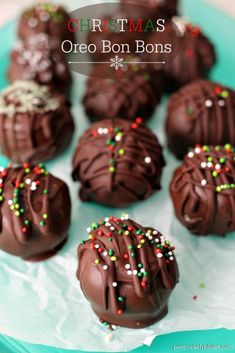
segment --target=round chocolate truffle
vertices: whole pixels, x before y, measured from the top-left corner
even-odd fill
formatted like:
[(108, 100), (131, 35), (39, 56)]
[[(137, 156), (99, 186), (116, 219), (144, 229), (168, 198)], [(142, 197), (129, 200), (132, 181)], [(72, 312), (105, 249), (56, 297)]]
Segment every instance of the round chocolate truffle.
[[(183, 20), (179, 18), (174, 18), (174, 20), (166, 24), (165, 30), (161, 35), (161, 42), (168, 42), (172, 44), (172, 51), (169, 56), (164, 65), (162, 65), (161, 69), (164, 75), (165, 86), (167, 90), (171, 91), (196, 79), (206, 75), (215, 62), (215, 53), (214, 48), (209, 39), (202, 33), (200, 28), (192, 25), (192, 24), (183, 22)], [(148, 60), (155, 61), (161, 61), (162, 53), (155, 53), (148, 54)], [(157, 31), (156, 33), (151, 34), (147, 42), (155, 45), (158, 41), (159, 35)], [(156, 64), (157, 73), (158, 75), (159, 64)]]
[(88, 228), (89, 240), (83, 242), (78, 248), (78, 254), (79, 262), (77, 276), (80, 281), (81, 288), (85, 296), (90, 302), (93, 310), (102, 322), (132, 328), (142, 328), (151, 325), (165, 316), (168, 310), (167, 305), (169, 297), (179, 278), (178, 267), (173, 252), (174, 248), (166, 237), (156, 230), (150, 227), (144, 227), (129, 219), (127, 215), (123, 215), (120, 219), (112, 217), (107, 217)]
[(70, 111), (70, 105), (65, 96), (52, 91), (46, 86), (41, 86), (32, 81), (16, 81), (1, 93), (0, 98), (0, 146), (4, 154), (14, 162), (21, 163), (25, 161), (33, 163), (49, 159), (56, 155), (61, 150), (67, 146), (71, 139), (74, 127), (72, 117)]
[[(149, 73), (138, 65), (128, 65), (116, 71), (112, 69), (112, 72), (107, 71), (107, 66), (101, 68), (98, 64), (87, 81), (87, 86), (83, 101), (84, 107), (86, 113), (92, 121), (106, 119), (122, 118), (126, 120), (134, 120), (139, 116), (143, 117), (146, 120), (151, 117), (161, 97), (160, 89), (157, 89), (157, 83), (154, 86)], [(104, 78), (100, 78), (104, 70)], [(159, 75), (158, 82), (160, 79)]]
[(198, 143), (202, 145), (222, 145), (227, 143), (235, 144), (235, 91), (215, 83), (205, 80), (197, 80), (181, 89), (169, 98), (168, 115), (166, 125), (166, 131), (168, 139), (168, 145), (170, 149), (177, 157), (182, 158), (188, 151), (189, 147), (194, 146)]
[(33, 80), (40, 84), (43, 84), (51, 86), (62, 92), (68, 91), (72, 80), (69, 69), (62, 51), (58, 50), (58, 39), (50, 37), (46, 34), (40, 33), (28, 39), (11, 52), (11, 63), (8, 72), (8, 77), (11, 82), (18, 80)]
[(0, 196), (0, 208), (1, 212), (0, 219), (0, 249), (6, 252), (29, 261), (40, 261), (52, 256), (61, 248), (67, 239), (70, 222), (71, 205), (68, 187), (63, 181), (48, 173), (43, 165), (31, 166), (26, 163), (21, 167), (0, 168), (0, 179), (1, 183)]
[(62, 40), (69, 39), (73, 40), (73, 34), (67, 30), (67, 24), (69, 19), (69, 15), (62, 6), (58, 6), (54, 4), (48, 2), (44, 2), (38, 1), (35, 5), (25, 10), (22, 15), (19, 22), (18, 30), (18, 34), (20, 38), (24, 40), (29, 37), (33, 36), (39, 33), (44, 33), (57, 38), (62, 42)]
[[(136, 11), (135, 10), (139, 8), (138, 7), (142, 10), (141, 11), (138, 15), (139, 18), (148, 18), (150, 19), (158, 17), (160, 18), (159, 15), (163, 16), (168, 19), (176, 15), (177, 13), (177, 6), (178, 0), (125, 0), (121, 0), (121, 5), (125, 8), (126, 5), (136, 5), (136, 7), (132, 9), (134, 10), (133, 13), (134, 17), (136, 15)], [(137, 12), (138, 14), (138, 9)]]
[(180, 222), (188, 228), (193, 233), (197, 235), (202, 235), (213, 234), (224, 235), (235, 230), (235, 150), (229, 143), (224, 146), (203, 146), (197, 145), (194, 150), (190, 151), (186, 156), (183, 163), (175, 172), (170, 187), (170, 191), (174, 206), (176, 215)]
[(73, 158), (73, 179), (81, 181), (80, 198), (84, 201), (94, 201), (106, 205), (119, 207), (148, 198), (152, 193), (154, 189), (160, 189), (160, 180), (164, 163), (161, 147), (155, 135), (146, 127), (141, 125), (141, 118), (137, 118), (136, 122), (132, 123), (120, 119), (110, 120), (105, 120), (99, 123), (95, 123), (84, 133), (79, 142)]

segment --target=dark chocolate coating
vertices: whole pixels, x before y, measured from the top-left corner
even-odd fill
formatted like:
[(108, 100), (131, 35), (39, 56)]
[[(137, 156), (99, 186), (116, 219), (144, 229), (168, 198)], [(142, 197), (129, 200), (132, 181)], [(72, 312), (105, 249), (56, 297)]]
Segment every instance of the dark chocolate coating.
[(188, 152), (188, 148), (197, 144), (222, 145), (228, 143), (235, 144), (235, 91), (216, 83), (205, 80), (197, 80), (181, 89), (171, 96), (168, 107), (168, 115), (166, 125), (166, 131), (168, 139), (168, 145), (170, 149), (177, 157), (182, 158)]
[(65, 96), (52, 91), (46, 86), (40, 86), (32, 81), (17, 81), (4, 90), (0, 96), (0, 145), (3, 153), (13, 161), (19, 163), (28, 162), (35, 163), (45, 160), (50, 159), (67, 146), (71, 139), (74, 127), (73, 120), (70, 111), (70, 105)]
[(92, 308), (101, 321), (116, 325), (132, 328), (142, 328), (151, 325), (166, 315), (168, 299), (179, 278), (178, 267), (173, 252), (174, 248), (166, 238), (152, 228), (142, 226), (124, 216), (120, 219), (111, 217), (92, 224), (91, 230), (89, 229), (89, 239), (78, 246), (78, 254), (79, 262), (77, 276), (80, 281), (81, 288), (88, 301), (90, 301)]
[(186, 156), (183, 163), (175, 172), (170, 187), (170, 191), (174, 206), (176, 215), (180, 222), (188, 228), (193, 233), (197, 235), (202, 235), (213, 234), (224, 235), (235, 230), (235, 149), (228, 145), (215, 147), (209, 146), (197, 147)]
[(0, 175), (1, 183), (0, 206), (0, 249), (6, 252), (30, 261), (38, 261), (43, 260), (55, 254), (62, 246), (66, 241), (70, 224), (71, 203), (67, 185), (61, 180), (48, 173), (42, 165), (31, 167), (25, 163), (24, 166), (15, 168), (10, 167), (5, 169), (1, 168)]
[(59, 91), (64, 92), (68, 91), (72, 80), (68, 65), (62, 52), (58, 47), (59, 46), (58, 41), (55, 37), (53, 38), (45, 34), (41, 33), (29, 38), (14, 50), (11, 52), (11, 63), (8, 72), (8, 77), (11, 83), (17, 80), (33, 80), (40, 84), (48, 85)]
[[(162, 70), (164, 77), (165, 88), (170, 91), (173, 91), (174, 89), (186, 84), (198, 78), (206, 76), (210, 69), (214, 64), (216, 59), (213, 45), (207, 37), (202, 33), (200, 28), (189, 23), (185, 23), (179, 18), (174, 20), (177, 26), (174, 25), (174, 22), (168, 22), (164, 32), (161, 36), (161, 42), (168, 42), (172, 44), (172, 52), (164, 65), (162, 65)], [(148, 42), (153, 44), (158, 43), (159, 37), (158, 33), (154, 33), (149, 36)], [(147, 55), (148, 60), (157, 61), (161, 60), (161, 54), (155, 53)], [(155, 68), (159, 69), (159, 64), (157, 64)], [(179, 36), (179, 28), (181, 34)]]
[(178, 0), (121, 0), (121, 4), (125, 9), (125, 6), (131, 4), (136, 5), (136, 7), (133, 7), (133, 11), (132, 16), (136, 16), (136, 13), (135, 9), (139, 10), (138, 9), (138, 5), (141, 10), (138, 14), (138, 18), (148, 18), (150, 19), (154, 18), (154, 19), (162, 17), (163, 18), (169, 19), (177, 14), (177, 10)]
[(80, 198), (84, 201), (94, 201), (106, 205), (120, 207), (138, 201), (146, 199), (152, 194), (154, 189), (160, 189), (160, 180), (164, 161), (162, 153), (162, 149), (155, 135), (146, 126), (141, 126), (138, 118), (136, 123), (132, 123), (119, 119), (114, 120), (106, 120), (94, 124), (84, 133), (79, 142), (73, 158), (73, 179), (81, 181)]
[(38, 2), (34, 6), (29, 8), (24, 11), (20, 19), (18, 29), (18, 34), (21, 39), (24, 40), (39, 33), (43, 33), (53, 37), (57, 37), (61, 42), (66, 39), (73, 40), (73, 34), (67, 30), (67, 26), (69, 15), (62, 6), (58, 6), (54, 4), (48, 2), (46, 3), (42, 2)]
[[(117, 72), (112, 68), (110, 74), (110, 78), (107, 78), (109, 72), (107, 69), (107, 65), (104, 67), (97, 65), (87, 82), (87, 86), (83, 101), (84, 107), (86, 113), (92, 121), (104, 119), (109, 119), (122, 118), (126, 120), (134, 120), (139, 116), (143, 117), (144, 121), (150, 118), (160, 100), (161, 92), (159, 88), (160, 84), (157, 82), (161, 82), (161, 78), (159, 75), (154, 86), (148, 71), (143, 70), (137, 65), (129, 65), (127, 71), (123, 71), (120, 68)], [(102, 70), (105, 70), (105, 78), (102, 78)]]

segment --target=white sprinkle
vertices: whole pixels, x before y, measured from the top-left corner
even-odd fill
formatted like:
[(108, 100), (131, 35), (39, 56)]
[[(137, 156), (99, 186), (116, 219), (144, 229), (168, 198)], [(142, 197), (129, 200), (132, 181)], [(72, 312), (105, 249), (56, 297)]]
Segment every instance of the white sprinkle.
[(209, 108), (213, 106), (213, 102), (212, 101), (208, 99), (208, 100), (205, 101), (205, 106)]
[(2, 184), (3, 183), (3, 179), (0, 179), (0, 183)]
[(127, 273), (128, 275), (132, 275), (132, 271), (130, 270), (128, 270)]
[(120, 141), (122, 138), (122, 136), (120, 135), (116, 135), (115, 139), (116, 141)]
[(157, 235), (159, 233), (157, 232), (159, 231), (155, 230), (153, 232), (154, 235)]
[(5, 168), (4, 167), (0, 167), (0, 172), (4, 171)]
[(158, 237), (157, 239), (156, 237), (155, 242), (157, 242), (158, 244), (159, 240)]
[(109, 217), (105, 217), (105, 222), (109, 222)]
[(98, 134), (103, 134), (103, 128), (98, 128), (98, 131), (97, 129)]
[(149, 236), (148, 239), (151, 240), (154, 238), (151, 236)]
[(194, 153), (193, 152), (189, 152), (188, 155), (189, 158), (193, 158), (194, 157)]
[(50, 17), (48, 13), (46, 12), (42, 12), (40, 15), (40, 17), (41, 21), (46, 22), (50, 19)]
[(97, 244), (95, 244), (95, 248), (98, 249), (99, 247), (99, 245)]
[(206, 168), (207, 164), (206, 162), (202, 162), (201, 164), (201, 168), (204, 168), (202, 169)]
[(35, 191), (37, 189), (36, 184), (34, 187), (32, 184), (31, 189), (33, 191)]
[(117, 287), (117, 282), (113, 282), (112, 285), (113, 287)]
[(107, 265), (103, 265), (103, 269), (106, 270), (108, 269), (108, 266)]
[(103, 251), (103, 256), (107, 256), (108, 254), (108, 252), (106, 250), (104, 253)]
[(37, 27), (38, 23), (38, 20), (36, 18), (32, 17), (30, 17), (28, 21), (28, 25), (30, 28), (34, 28)]
[(110, 227), (112, 225), (108, 222), (106, 222), (105, 225), (106, 227)]
[(201, 185), (203, 185), (203, 186), (207, 184), (207, 181), (204, 179), (201, 180)]
[(148, 155), (147, 158), (146, 156), (144, 160), (146, 164), (150, 164), (151, 163), (151, 159)]
[(139, 271), (143, 273), (145, 272), (145, 269), (143, 268)]
[(198, 147), (196, 148), (195, 149), (195, 153), (199, 154), (201, 151), (202, 150)]
[(110, 230), (114, 231), (112, 230), (114, 230), (116, 229), (112, 226), (111, 225)]
[(125, 267), (126, 269), (130, 269), (131, 268), (130, 264), (126, 264)]
[(108, 128), (103, 128), (103, 133), (106, 134), (108, 133)]
[(224, 107), (225, 105), (225, 101), (224, 100), (220, 100), (219, 99), (218, 104), (220, 107)]
[(217, 170), (221, 169), (221, 165), (220, 164), (216, 164), (215, 167), (216, 171)]
[(91, 231), (91, 227), (88, 227), (87, 230), (88, 233), (92, 232)]
[(169, 256), (169, 260), (172, 261), (175, 259), (171, 256), (170, 258)]
[(26, 184), (30, 184), (31, 183), (31, 179), (27, 178), (26, 180)]
[(159, 258), (163, 257), (163, 254), (162, 253), (158, 253), (157, 256)]
[(174, 254), (170, 251), (167, 253), (170, 255)]
[(212, 162), (208, 162), (207, 164), (208, 168), (211, 168), (213, 166)]
[(133, 270), (133, 275), (137, 275), (138, 273), (138, 271), (137, 270)]
[(11, 201), (10, 199), (8, 202), (8, 205), (12, 205), (13, 203), (12, 199)]

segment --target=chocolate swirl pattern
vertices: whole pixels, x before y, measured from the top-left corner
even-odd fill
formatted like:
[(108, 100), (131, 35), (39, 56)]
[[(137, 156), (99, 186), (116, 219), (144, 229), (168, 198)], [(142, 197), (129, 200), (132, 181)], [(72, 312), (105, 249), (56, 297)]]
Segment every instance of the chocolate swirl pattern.
[(90, 302), (94, 311), (102, 322), (134, 328), (139, 328), (147, 326), (163, 317), (167, 312), (167, 302), (170, 294), (178, 281), (178, 268), (173, 252), (174, 248), (168, 239), (154, 229), (143, 227), (131, 220), (124, 214), (121, 218), (109, 217), (94, 223), (87, 230), (89, 234), (89, 241), (83, 241), (78, 248), (79, 264), (77, 274), (82, 289), (85, 295)]
[(19, 256), (27, 260), (38, 261), (54, 255), (57, 251), (66, 241), (68, 229), (70, 224), (70, 214), (71, 206), (68, 188), (64, 182), (49, 174), (42, 164), (32, 167), (27, 162), (22, 167), (14, 168), (10, 166), (7, 168), (1, 168), (0, 173), (0, 249), (14, 255)]
[(0, 145), (3, 153), (14, 162), (21, 163), (27, 162), (34, 163), (51, 158), (67, 146), (70, 141), (74, 128), (73, 120), (69, 109), (70, 105), (65, 96), (52, 91), (46, 86), (41, 86), (32, 81), (17, 81), (4, 90), (0, 96)]
[(170, 187), (170, 191), (174, 206), (177, 218), (193, 233), (199, 235), (215, 234), (224, 235), (235, 230), (235, 150), (229, 143), (224, 146), (203, 146), (197, 145), (194, 150), (189, 152), (185, 158), (183, 163), (175, 172)]
[(160, 180), (164, 161), (161, 148), (155, 135), (146, 127), (141, 125), (142, 119), (137, 117), (136, 122), (130, 123), (121, 119), (107, 120), (93, 124), (84, 134), (79, 142), (73, 158), (73, 179), (81, 182), (80, 196), (83, 201), (95, 201), (107, 205), (119, 207), (140, 200), (144, 200), (152, 194), (153, 190), (160, 188)]
[(235, 144), (235, 91), (207, 80), (198, 80), (193, 83), (184, 87), (176, 93), (170, 99), (168, 109), (168, 114), (166, 126), (166, 130), (168, 138), (168, 146), (173, 153), (180, 158), (188, 152), (188, 148), (198, 143), (202, 145), (223, 145), (227, 143)]

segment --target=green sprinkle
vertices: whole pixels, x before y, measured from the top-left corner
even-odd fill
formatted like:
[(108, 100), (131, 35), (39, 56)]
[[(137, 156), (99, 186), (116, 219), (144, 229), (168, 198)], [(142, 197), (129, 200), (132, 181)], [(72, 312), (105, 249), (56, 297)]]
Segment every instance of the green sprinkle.
[(123, 302), (124, 301), (124, 297), (123, 296), (119, 296), (118, 299), (119, 302)]
[(128, 248), (128, 249), (132, 250), (133, 249), (133, 245), (129, 245)]
[(48, 190), (46, 189), (44, 189), (43, 192), (44, 194), (48, 194)]
[(138, 265), (138, 268), (142, 268), (143, 266), (140, 262)]
[(45, 224), (45, 222), (44, 221), (40, 221), (39, 225), (40, 223), (40, 226), (44, 226)]
[(109, 254), (111, 257), (114, 253), (112, 249), (109, 250)]

